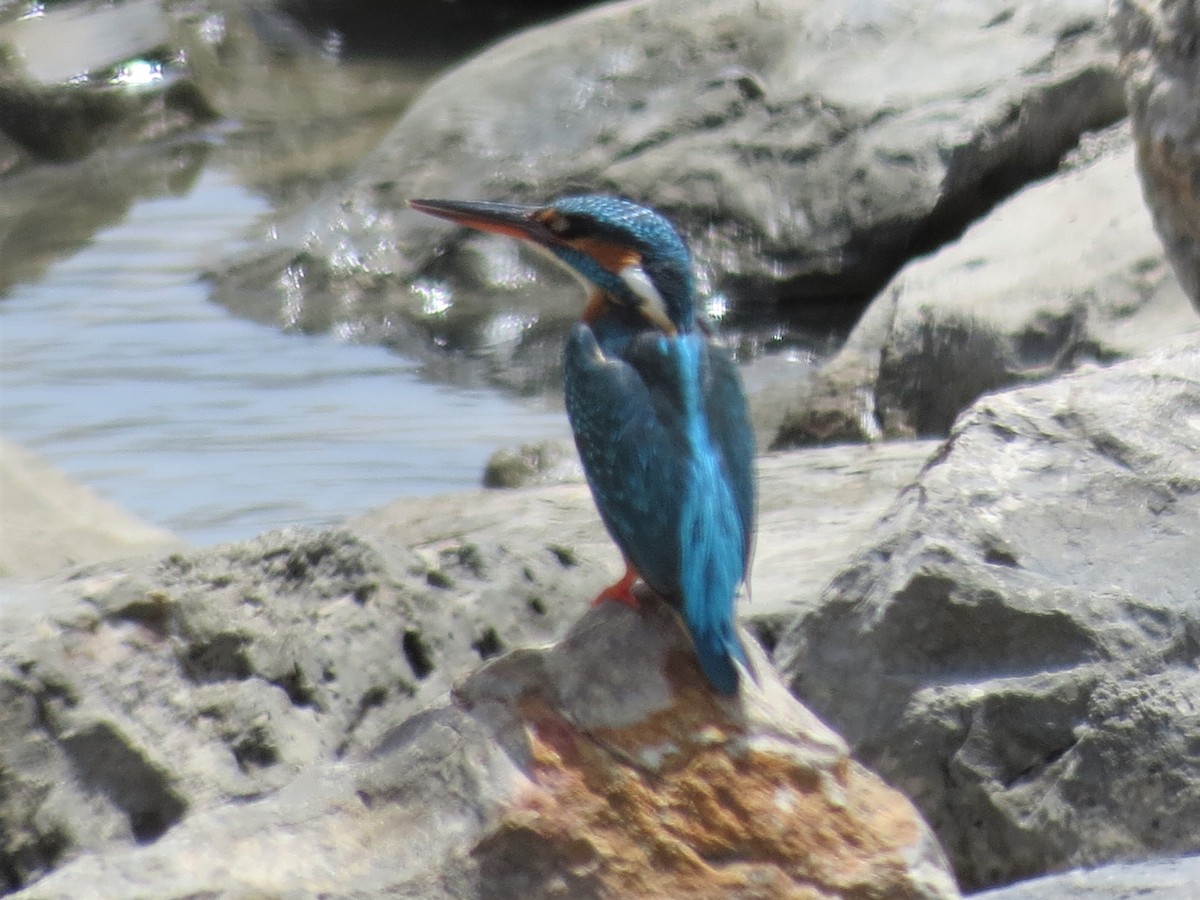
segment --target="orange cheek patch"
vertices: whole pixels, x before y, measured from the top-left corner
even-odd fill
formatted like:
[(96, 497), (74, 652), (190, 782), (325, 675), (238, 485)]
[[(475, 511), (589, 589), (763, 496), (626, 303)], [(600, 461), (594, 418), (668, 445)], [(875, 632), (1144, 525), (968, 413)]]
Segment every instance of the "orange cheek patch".
[(585, 237), (569, 241), (571, 246), (595, 260), (599, 265), (608, 271), (618, 273), (626, 267), (639, 265), (641, 261), (640, 255), (633, 249), (599, 239)]
[(582, 315), (583, 321), (589, 325), (594, 323), (605, 315), (608, 301), (605, 300), (603, 293), (597, 290), (591, 293)]

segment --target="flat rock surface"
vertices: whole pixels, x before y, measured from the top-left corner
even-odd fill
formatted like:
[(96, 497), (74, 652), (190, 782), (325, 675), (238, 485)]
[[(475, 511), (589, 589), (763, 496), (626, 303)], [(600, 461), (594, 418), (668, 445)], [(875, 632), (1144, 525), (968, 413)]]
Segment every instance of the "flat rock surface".
[[(939, 446), (935, 440), (810, 448), (800, 453), (769, 454), (759, 458), (759, 522), (749, 600), (741, 601), (740, 616), (771, 632), (812, 603), (898, 494)], [(352, 522), (350, 527), (383, 541), (433, 552), (461, 540), (544, 543), (548, 540), (575, 559), (603, 563), (611, 581), (622, 573), (620, 555), (602, 527), (585, 483), (577, 483), (515, 492), (493, 491), (395, 501)]]
[(796, 693), (846, 736), (857, 755), (911, 795), (942, 839), (964, 886), (984, 887), (1067, 866), (1200, 851), (1200, 776), (1194, 752), (1200, 729), (1197, 633), (1200, 620), (1200, 347), (1183, 343), (1139, 359), (1064, 377), (1049, 383), (985, 397), (959, 420), (943, 448), (901, 496), (812, 610), (800, 616), (780, 641), (776, 657)]

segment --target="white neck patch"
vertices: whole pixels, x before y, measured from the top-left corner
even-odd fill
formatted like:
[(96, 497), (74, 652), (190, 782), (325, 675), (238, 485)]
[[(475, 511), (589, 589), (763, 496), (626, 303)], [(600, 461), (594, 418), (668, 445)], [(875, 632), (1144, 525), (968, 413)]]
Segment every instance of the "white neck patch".
[(640, 265), (631, 265), (620, 270), (617, 274), (634, 295), (644, 302), (638, 309), (646, 318), (668, 334), (674, 334), (676, 330), (670, 319), (665, 301), (658, 290)]

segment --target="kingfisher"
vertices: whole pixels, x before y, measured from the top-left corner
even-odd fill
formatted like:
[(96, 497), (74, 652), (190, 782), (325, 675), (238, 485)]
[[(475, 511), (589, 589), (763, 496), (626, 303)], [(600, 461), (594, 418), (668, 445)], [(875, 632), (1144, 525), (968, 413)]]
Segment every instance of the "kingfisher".
[(639, 607), (632, 589), (638, 578), (680, 611), (707, 680), (720, 695), (737, 693), (740, 667), (752, 673), (735, 626), (734, 604), (749, 575), (756, 515), (755, 446), (742, 383), (728, 349), (713, 339), (706, 320), (697, 315), (697, 293), (689, 248), (673, 225), (657, 211), (611, 195), (565, 196), (543, 205), (447, 200), (410, 199), (411, 208), (472, 228), (518, 238), (543, 252), (578, 277), (588, 295), (581, 321), (571, 327), (564, 351), (565, 405), (584, 471), (601, 518), (626, 560), (624, 577), (602, 591), (595, 601), (612, 600)]

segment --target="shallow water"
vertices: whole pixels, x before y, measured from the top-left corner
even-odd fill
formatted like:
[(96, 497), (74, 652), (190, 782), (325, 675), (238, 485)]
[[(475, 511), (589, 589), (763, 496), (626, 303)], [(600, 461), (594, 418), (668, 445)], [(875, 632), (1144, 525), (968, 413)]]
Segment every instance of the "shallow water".
[(268, 203), (240, 186), (231, 174), (210, 164), (183, 194), (136, 201), (122, 221), (97, 233), (85, 248), (50, 265), (36, 282), (14, 284), (0, 303), (0, 431), (142, 517), (199, 544), (238, 539), (282, 525), (327, 523), (396, 498), (478, 486), (484, 462), (495, 448), (568, 433), (561, 411), (493, 393), (436, 385), (422, 379), (416, 365), (380, 347), (360, 345), (332, 336), (289, 334), (233, 317), (211, 302), (198, 274), (232, 252), (243, 235), (270, 211)]

